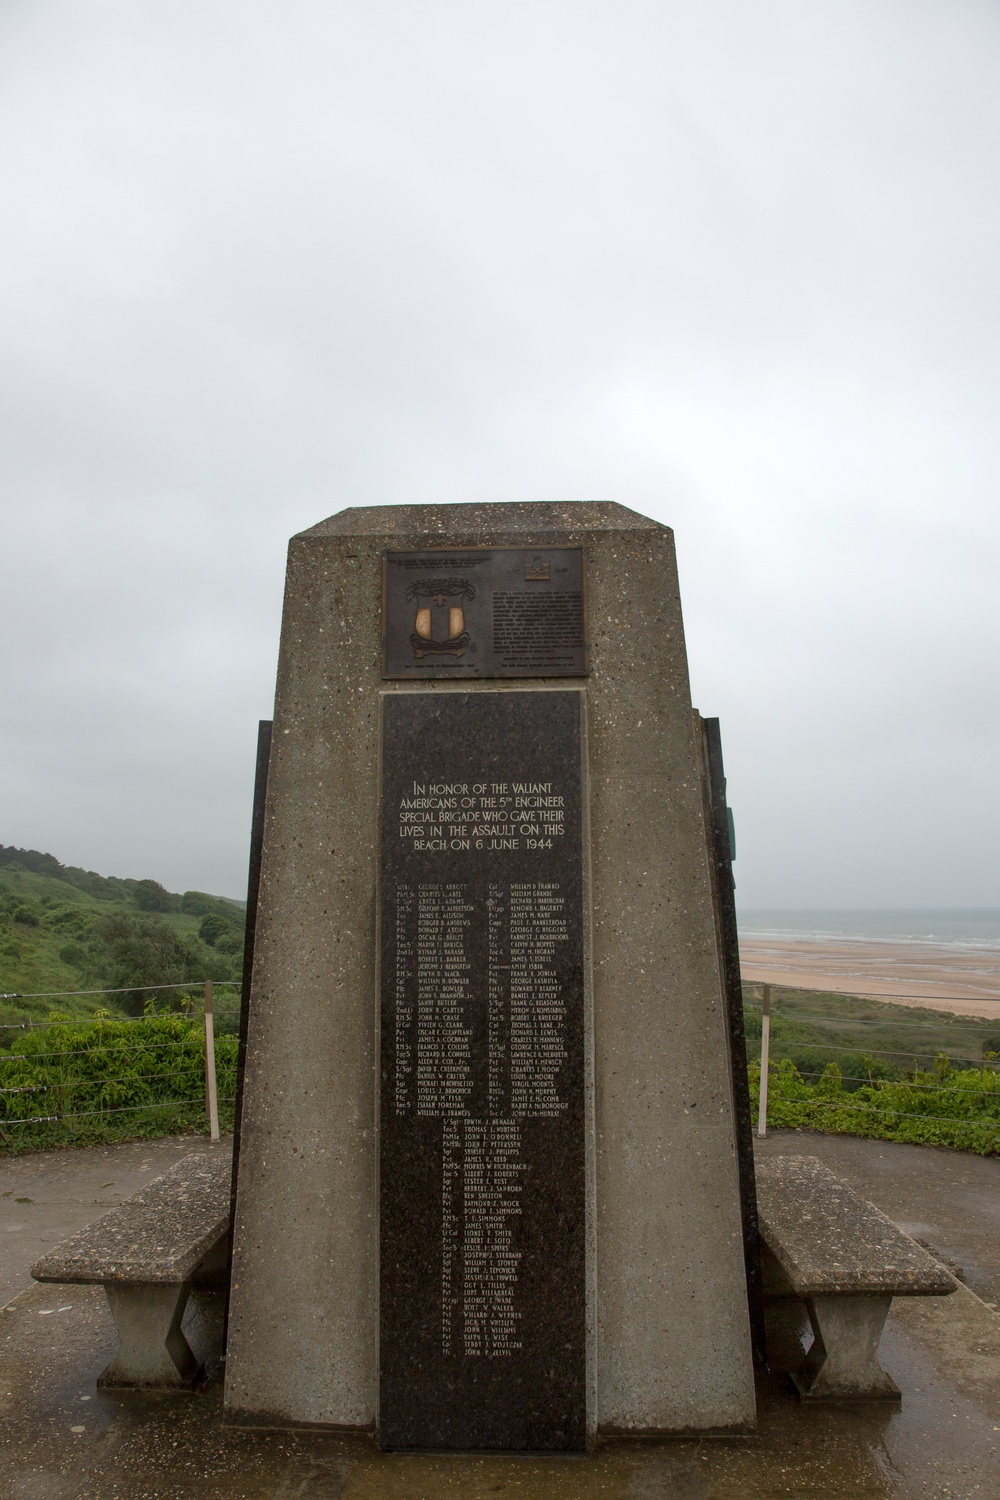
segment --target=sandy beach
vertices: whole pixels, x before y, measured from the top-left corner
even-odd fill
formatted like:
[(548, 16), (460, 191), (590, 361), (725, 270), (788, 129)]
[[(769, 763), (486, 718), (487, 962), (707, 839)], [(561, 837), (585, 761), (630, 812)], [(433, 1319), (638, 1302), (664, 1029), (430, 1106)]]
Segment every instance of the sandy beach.
[(743, 979), (886, 999), (917, 1007), (1000, 1020), (1000, 952), (996, 948), (879, 939), (799, 938), (740, 934), (740, 946)]

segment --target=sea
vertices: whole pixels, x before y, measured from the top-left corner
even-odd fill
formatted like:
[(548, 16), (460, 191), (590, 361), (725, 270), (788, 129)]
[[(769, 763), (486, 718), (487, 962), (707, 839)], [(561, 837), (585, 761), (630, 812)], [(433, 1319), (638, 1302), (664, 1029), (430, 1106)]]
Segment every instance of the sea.
[(925, 943), (957, 947), (1000, 948), (1000, 908), (770, 909), (747, 908), (738, 910), (738, 930), (747, 937), (793, 940), (812, 939)]

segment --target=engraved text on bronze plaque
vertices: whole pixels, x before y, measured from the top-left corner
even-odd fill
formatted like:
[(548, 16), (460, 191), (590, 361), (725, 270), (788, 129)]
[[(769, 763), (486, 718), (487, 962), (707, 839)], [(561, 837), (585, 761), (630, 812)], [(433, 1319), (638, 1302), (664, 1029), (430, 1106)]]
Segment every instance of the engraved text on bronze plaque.
[(436, 549), (420, 552), (386, 552), (384, 560), (383, 626), (383, 676), (388, 678), (581, 676), (587, 674), (585, 568), (583, 548)]

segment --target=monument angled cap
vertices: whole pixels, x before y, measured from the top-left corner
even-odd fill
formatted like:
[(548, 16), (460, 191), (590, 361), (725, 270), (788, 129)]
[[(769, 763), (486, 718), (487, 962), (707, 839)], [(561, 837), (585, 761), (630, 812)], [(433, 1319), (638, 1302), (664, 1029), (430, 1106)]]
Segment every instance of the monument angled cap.
[(669, 527), (612, 501), (438, 503), (434, 504), (345, 508), (293, 537), (292, 542), (327, 536), (403, 536), (420, 546), (447, 540), (448, 545), (488, 544), (492, 541), (516, 535), (540, 541), (545, 535), (562, 536), (579, 531), (630, 530), (671, 532)]

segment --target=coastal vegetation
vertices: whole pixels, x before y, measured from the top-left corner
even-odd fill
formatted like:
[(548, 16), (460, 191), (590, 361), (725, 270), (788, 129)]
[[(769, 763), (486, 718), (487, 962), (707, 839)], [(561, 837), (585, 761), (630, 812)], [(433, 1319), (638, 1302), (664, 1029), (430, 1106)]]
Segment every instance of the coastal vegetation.
[(216, 1073), (221, 1128), (231, 1127), (235, 1089), (245, 914), (243, 903), (195, 890), (175, 894), (153, 879), (122, 879), (63, 865), (51, 854), (0, 845), (0, 1148), (11, 1151), (206, 1130), (204, 981), (215, 982)]
[[(162, 989), (156, 996), (157, 1008), (181, 1008), (208, 978), (223, 984), (241, 977), (245, 911), (243, 903), (197, 891), (171, 893), (153, 879), (127, 880), (65, 866), (48, 853), (0, 846), (0, 1024), (45, 1020), (54, 1007), (67, 1016), (88, 1016), (100, 1007), (114, 1015), (142, 1015), (153, 986), (191, 986), (191, 991)], [(219, 1023), (222, 1030), (239, 1028), (234, 988), (227, 988), (218, 995)], [(80, 993), (111, 990), (113, 994)]]
[[(790, 1059), (783, 1059), (769, 1069), (767, 1126), (816, 1130), (923, 1145), (943, 1146), (988, 1155), (1000, 1154), (1000, 1076), (994, 1068), (954, 1068), (943, 1054), (934, 1070), (895, 1079), (878, 1078), (849, 1090), (835, 1061), (827, 1064), (818, 1081), (804, 1079)], [(760, 1061), (749, 1067), (752, 1110), (755, 1117), (759, 1101)]]
[[(51, 854), (0, 846), (0, 1149), (14, 1151), (205, 1129), (203, 982), (215, 980), (217, 1079), (222, 1127), (232, 1124), (245, 910), (239, 901), (195, 891), (174, 894), (152, 879), (121, 879), (63, 865)], [(1000, 1023), (835, 993), (772, 986), (768, 1122), (773, 1127), (807, 1128), (1000, 1155)], [(760, 1094), (761, 986), (744, 985), (744, 1022), (754, 1111)]]
[[(986, 1155), (1000, 1154), (1000, 1028), (996, 1020), (979, 1019), (852, 996), (772, 986), (768, 1115), (769, 1127), (801, 1128), (974, 1151)], [(759, 985), (745, 985), (744, 1010), (752, 1105), (755, 1117), (759, 1104), (762, 1017)]]
[[(914, 1069), (933, 1072), (938, 1058), (945, 1055), (953, 1067), (968, 1066), (976, 1068), (1000, 1052), (1000, 1019), (983, 1019), (856, 996), (772, 985), (770, 1052), (772, 1065), (788, 1059), (805, 1080), (819, 1080), (829, 1062), (838, 1064), (846, 1090), (869, 1085), (876, 1079), (894, 1080), (913, 1076)], [(748, 1060), (759, 1059), (762, 1027), (760, 983), (743, 985), (744, 1019)]]
[[(0, 1055), (0, 1145), (10, 1153), (57, 1145), (71, 1146), (208, 1130), (205, 1100), (205, 1035), (203, 1022), (191, 1004), (171, 1013), (156, 1013), (150, 1001), (150, 1013), (140, 1019), (118, 1019), (108, 1016), (77, 1022), (55, 1012), (48, 1026), (6, 1032)], [(216, 1037), (216, 1071), (221, 1129), (232, 1128), (239, 1037), (229, 1032)]]

